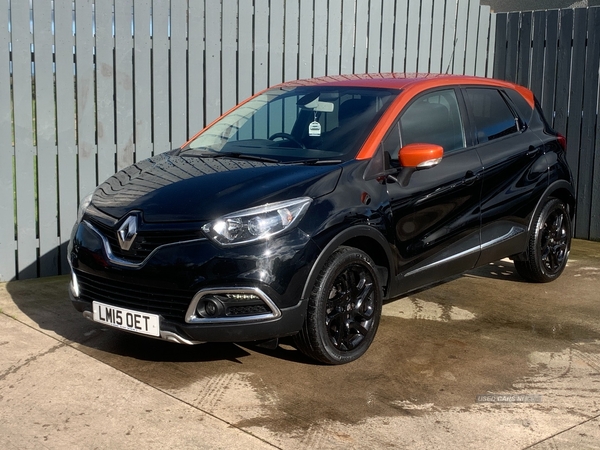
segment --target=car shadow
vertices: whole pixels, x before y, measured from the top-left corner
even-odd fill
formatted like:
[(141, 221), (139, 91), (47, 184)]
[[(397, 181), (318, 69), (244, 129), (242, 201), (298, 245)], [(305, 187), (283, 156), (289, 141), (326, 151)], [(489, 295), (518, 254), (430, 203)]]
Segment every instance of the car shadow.
[[(7, 282), (6, 288), (17, 308), (41, 329), (79, 349), (85, 353), (99, 357), (100, 353), (136, 359), (151, 362), (191, 362), (230, 361), (239, 363), (253, 352), (292, 362), (303, 364), (318, 364), (296, 349), (291, 338), (283, 338), (275, 349), (265, 348), (256, 342), (226, 343), (204, 343), (193, 346), (181, 345), (137, 335), (114, 329), (85, 319), (71, 305), (68, 292), (69, 276), (56, 276), (36, 279)], [(425, 291), (433, 287), (447, 283), (461, 277), (482, 277), (517, 282), (527, 282), (517, 274), (512, 261), (502, 260), (472, 270), (465, 273), (412, 292), (412, 294)]]

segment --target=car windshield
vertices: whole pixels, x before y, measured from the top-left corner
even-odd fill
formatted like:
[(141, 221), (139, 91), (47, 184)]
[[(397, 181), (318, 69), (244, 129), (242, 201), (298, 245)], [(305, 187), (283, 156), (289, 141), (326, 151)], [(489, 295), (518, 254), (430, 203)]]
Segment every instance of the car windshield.
[(256, 97), (222, 117), (195, 139), (181, 152), (182, 156), (234, 156), (280, 162), (339, 162), (353, 159), (379, 118), (400, 91), (396, 90), (370, 88), (307, 86), (297, 87), (284, 87), (271, 89)]

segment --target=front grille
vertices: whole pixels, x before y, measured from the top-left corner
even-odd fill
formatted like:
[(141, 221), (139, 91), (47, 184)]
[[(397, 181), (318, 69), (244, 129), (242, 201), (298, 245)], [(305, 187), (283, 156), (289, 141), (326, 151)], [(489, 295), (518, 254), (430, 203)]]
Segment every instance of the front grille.
[(184, 324), (186, 312), (194, 293), (183, 290), (159, 288), (107, 279), (76, 271), (80, 292), (80, 299), (88, 301), (97, 301), (142, 312), (146, 312), (160, 315), (168, 320)]
[(106, 239), (114, 256), (121, 259), (134, 263), (141, 263), (157, 248), (163, 245), (203, 238), (200, 229), (190, 230), (159, 230), (155, 231), (143, 230), (139, 230), (135, 239), (130, 249), (126, 251), (120, 248), (117, 236), (117, 230), (107, 225), (95, 220), (91, 220), (93, 225)]

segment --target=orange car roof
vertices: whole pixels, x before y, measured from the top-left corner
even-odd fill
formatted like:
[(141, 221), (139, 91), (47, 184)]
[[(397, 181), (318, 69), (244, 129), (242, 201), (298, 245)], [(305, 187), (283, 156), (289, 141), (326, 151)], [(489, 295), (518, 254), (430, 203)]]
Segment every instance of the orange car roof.
[(472, 76), (460, 75), (432, 74), (406, 73), (381, 73), (379, 74), (357, 74), (329, 76), (304, 80), (299, 80), (283, 83), (277, 87), (316, 86), (346, 86), (402, 89), (401, 93), (382, 117), (365, 142), (357, 155), (355, 159), (369, 159), (376, 153), (378, 143), (382, 140), (385, 134), (403, 108), (418, 94), (429, 89), (461, 85), (498, 87), (512, 89), (518, 92), (533, 109), (535, 104), (534, 94), (528, 89), (510, 82), (495, 79)]
[(365, 74), (355, 74), (328, 76), (302, 80), (297, 80), (285, 82), (275, 87), (320, 86), (324, 85), (339, 86), (376, 87), (385, 88), (404, 89), (412, 85), (423, 85), (429, 88), (463, 84), (476, 85), (496, 86), (510, 88), (519, 91), (528, 102), (533, 106), (533, 95), (528, 89), (510, 82), (495, 79), (464, 75), (439, 74), (423, 73), (369, 73)]
[[(426, 90), (442, 87), (462, 85), (474, 85), (507, 88), (517, 91), (533, 109), (535, 104), (534, 95), (530, 90), (522, 86), (506, 81), (482, 77), (462, 75), (419, 73), (369, 73), (365, 74), (353, 74), (329, 76), (285, 82), (264, 90), (235, 106), (232, 110), (256, 96), (267, 90), (274, 88), (308, 86), (329, 86), (362, 87), (397, 89), (403, 90), (381, 118), (357, 154), (356, 159), (367, 159), (373, 156), (377, 150), (377, 146), (399, 113), (414, 96)], [(182, 148), (202, 133), (202, 129), (184, 144)]]

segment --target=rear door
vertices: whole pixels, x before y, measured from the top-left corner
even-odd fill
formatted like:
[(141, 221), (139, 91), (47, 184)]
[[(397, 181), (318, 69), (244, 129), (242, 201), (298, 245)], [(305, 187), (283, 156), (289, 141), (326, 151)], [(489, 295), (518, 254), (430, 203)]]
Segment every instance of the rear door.
[(484, 169), (483, 176), (481, 202), (481, 218), (482, 222), (481, 237), (482, 252), (478, 265), (484, 264), (512, 254), (522, 252), (527, 244), (529, 220), (538, 200), (548, 184), (548, 166), (541, 141), (527, 123), (527, 118), (519, 117), (515, 107), (503, 90), (485, 87), (465, 87), (463, 92), (476, 142), (476, 149)]
[(397, 285), (404, 292), (472, 268), (479, 257), (480, 196), (482, 167), (477, 151), (468, 147), (463, 124), (464, 109), (459, 100), (458, 89), (451, 88), (425, 92), (413, 100), (404, 110), (382, 144), (391, 164), (398, 166), (397, 155), (399, 147), (416, 142), (438, 144), (444, 148), (444, 157), (437, 166), (414, 172), (406, 186), (391, 182), (387, 184), (391, 207), (394, 238), (398, 252)]

